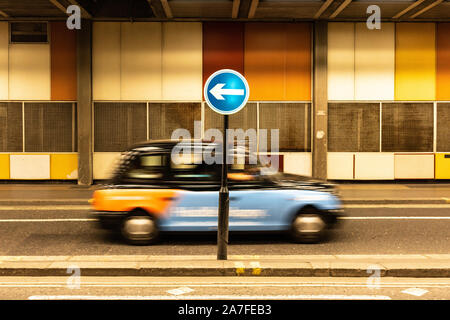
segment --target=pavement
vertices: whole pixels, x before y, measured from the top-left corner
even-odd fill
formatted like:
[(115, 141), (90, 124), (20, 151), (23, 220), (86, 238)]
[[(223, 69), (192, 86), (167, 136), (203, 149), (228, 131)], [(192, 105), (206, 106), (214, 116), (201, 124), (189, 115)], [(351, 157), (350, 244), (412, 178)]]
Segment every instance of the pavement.
[[(347, 183), (338, 185), (344, 204), (367, 204), (371, 203), (378, 204), (404, 204), (409, 203), (424, 204), (441, 204), (450, 203), (450, 183), (411, 183), (407, 184), (393, 183)], [(55, 205), (59, 204), (70, 205), (88, 205), (88, 201), (94, 191), (99, 185), (87, 186), (81, 186), (74, 184), (64, 184), (60, 185), (54, 184), (0, 184), (0, 205), (43, 205), (48, 204)]]
[(279, 236), (230, 237), (229, 256), (228, 261), (217, 261), (215, 255), (215, 237), (192, 237), (180, 236), (165, 240), (160, 245), (139, 247), (125, 245), (121, 241), (106, 235), (92, 226), (95, 222), (90, 218), (88, 201), (96, 186), (84, 187), (73, 184), (34, 184), (0, 185), (0, 276), (67, 276), (69, 267), (77, 266), (84, 276), (165, 276), (204, 277), (208, 276), (293, 277), (370, 277), (370, 270), (376, 269), (382, 277), (450, 278), (450, 184), (440, 183), (388, 184), (382, 183), (356, 183), (339, 185), (347, 215), (341, 229), (337, 230), (337, 236), (324, 243), (313, 245), (294, 244)]

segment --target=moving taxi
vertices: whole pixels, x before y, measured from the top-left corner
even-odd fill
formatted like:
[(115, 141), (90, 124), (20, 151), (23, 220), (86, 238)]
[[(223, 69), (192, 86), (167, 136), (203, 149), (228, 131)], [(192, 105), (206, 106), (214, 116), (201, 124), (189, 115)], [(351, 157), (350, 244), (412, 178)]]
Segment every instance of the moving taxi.
[[(154, 244), (161, 232), (200, 232), (217, 231), (218, 219), (218, 207), (221, 171), (221, 164), (211, 164), (202, 157), (214, 147), (218, 147), (217, 143), (193, 140), (186, 142), (192, 149), (192, 154), (181, 161), (173, 161), (173, 149), (181, 144), (177, 141), (168, 140), (147, 142), (136, 145), (124, 152), (111, 180), (94, 192), (92, 201), (93, 213), (103, 228), (119, 231), (129, 244)], [(229, 217), (229, 232), (262, 232), (279, 231), (288, 233), (295, 242), (312, 243), (322, 241), (325, 231), (335, 226), (343, 210), (335, 185), (296, 175), (277, 172), (252, 160), (254, 156), (246, 150), (243, 161), (230, 161), (228, 175), (228, 185), (230, 192)]]

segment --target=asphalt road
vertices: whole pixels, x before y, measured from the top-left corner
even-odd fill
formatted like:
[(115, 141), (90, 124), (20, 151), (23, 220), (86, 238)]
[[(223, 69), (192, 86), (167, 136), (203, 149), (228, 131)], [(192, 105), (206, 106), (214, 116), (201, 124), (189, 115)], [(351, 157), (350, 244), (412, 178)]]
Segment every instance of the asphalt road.
[[(450, 254), (450, 205), (393, 205), (389, 206), (371, 205), (356, 205), (347, 209), (347, 219), (342, 221), (341, 228), (331, 233), (329, 239), (323, 243), (310, 245), (294, 244), (287, 237), (272, 234), (258, 235), (231, 235), (228, 254), (266, 255), (273, 254), (284, 255), (299, 254)], [(85, 221), (90, 218), (88, 210), (73, 206), (58, 210), (45, 207), (10, 208), (3, 206), (0, 210), (0, 255), (131, 255), (135, 254), (146, 255), (216, 255), (216, 235), (173, 235), (163, 237), (158, 244), (150, 246), (130, 246), (122, 242), (121, 238), (106, 231), (97, 229), (94, 221)]]
[(225, 300), (235, 300), (239, 299), (254, 300), (264, 299), (289, 300), (335, 300), (373, 300), (406, 299), (450, 299), (450, 279), (430, 278), (425, 279), (417, 278), (381, 278), (379, 282), (368, 282), (368, 278), (339, 278), (255, 277), (116, 277), (80, 277), (78, 282), (73, 281), (68, 277), (8, 277), (0, 279), (0, 299), (31, 299), (35, 300), (72, 299), (143, 299), (147, 300), (188, 299), (202, 300), (206, 299)]

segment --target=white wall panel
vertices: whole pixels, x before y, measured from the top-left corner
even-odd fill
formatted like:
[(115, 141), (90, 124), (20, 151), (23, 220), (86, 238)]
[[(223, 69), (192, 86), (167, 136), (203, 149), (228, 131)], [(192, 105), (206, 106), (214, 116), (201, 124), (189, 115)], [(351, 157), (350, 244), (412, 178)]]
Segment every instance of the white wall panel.
[(394, 180), (394, 153), (355, 153), (355, 180)]
[(327, 179), (336, 180), (354, 180), (354, 154), (346, 152), (328, 152), (327, 157)]
[(353, 100), (354, 98), (354, 43), (354, 23), (329, 23), (328, 26), (328, 100)]
[(50, 93), (51, 89), (50, 78), (50, 48), (49, 44), (11, 44), (9, 47), (9, 99), (14, 100), (50, 100)]
[(394, 100), (394, 91), (395, 85), (394, 81), (395, 67), (395, 29), (393, 23), (383, 23), (380, 29), (369, 30), (365, 23), (356, 23), (355, 30), (355, 100)]
[(93, 157), (93, 178), (98, 180), (107, 179), (111, 178), (111, 174), (112, 174), (120, 158), (120, 152), (94, 152)]
[(307, 152), (303, 153), (297, 152), (299, 153), (283, 153), (284, 165), (284, 172), (287, 173), (302, 175), (307, 176), (312, 176), (312, 160), (311, 153)]
[(435, 169), (434, 165), (435, 161), (434, 154), (423, 154), (419, 155), (409, 154), (397, 154), (394, 156), (395, 164), (395, 179), (434, 179), (434, 175)]
[(135, 23), (125, 22), (121, 26), (121, 99), (126, 100), (162, 100), (161, 83), (161, 23), (153, 22), (139, 22)]
[(95, 100), (117, 100), (121, 99), (121, 78), (120, 74), (121, 70), (120, 39), (120, 22), (94, 22), (93, 26), (92, 59), (93, 98)]
[(163, 45), (162, 68), (163, 72), (162, 76), (163, 80), (163, 99), (168, 100), (202, 100), (202, 23), (167, 22), (169, 23), (163, 23)]
[(34, 179), (50, 179), (50, 155), (10, 155), (10, 179), (25, 179), (29, 180)]
[(0, 22), (0, 100), (8, 100), (8, 55), (8, 22)]

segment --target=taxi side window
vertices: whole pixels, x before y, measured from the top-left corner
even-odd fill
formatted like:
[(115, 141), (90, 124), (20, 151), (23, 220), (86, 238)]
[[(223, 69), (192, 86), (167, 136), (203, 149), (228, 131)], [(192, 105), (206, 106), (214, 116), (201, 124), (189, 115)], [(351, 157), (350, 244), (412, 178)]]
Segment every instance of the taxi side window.
[(178, 158), (175, 162), (172, 160), (170, 164), (171, 168), (172, 176), (174, 180), (183, 180), (212, 181), (217, 180), (217, 171), (215, 165), (208, 165), (202, 161), (202, 154), (193, 154), (188, 156)]
[(135, 179), (162, 179), (164, 175), (164, 172), (166, 160), (166, 156), (158, 154), (154, 154), (150, 155), (142, 155), (134, 159), (130, 165), (130, 167), (126, 175), (128, 178)]

